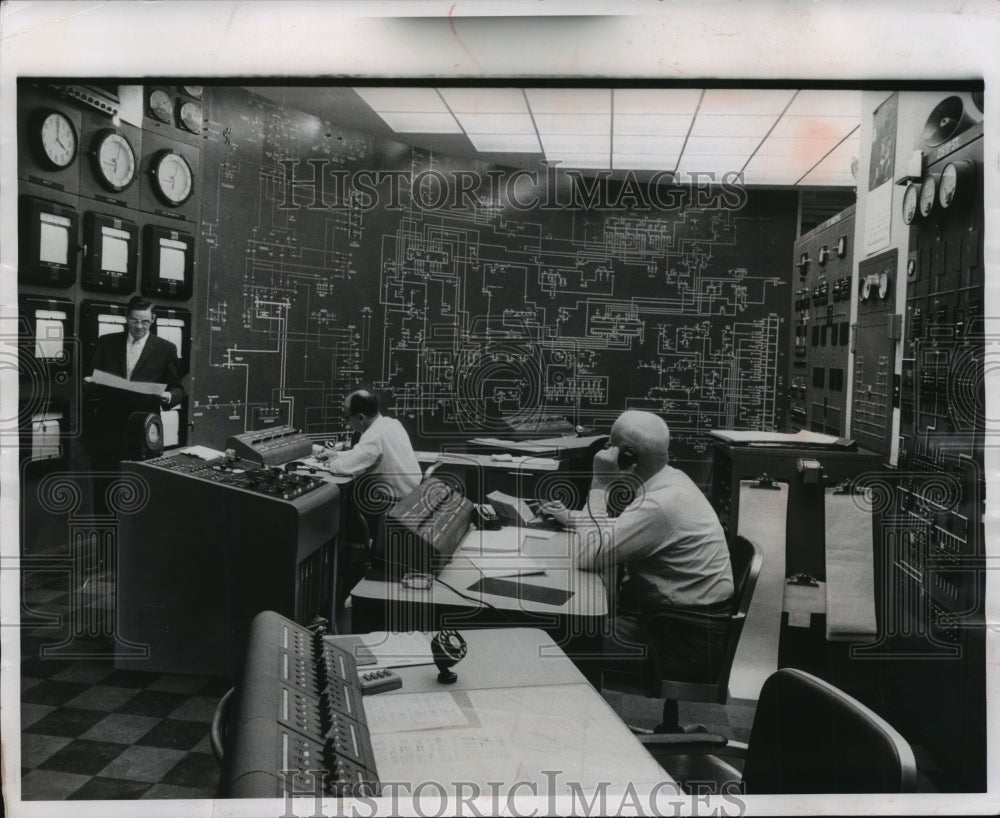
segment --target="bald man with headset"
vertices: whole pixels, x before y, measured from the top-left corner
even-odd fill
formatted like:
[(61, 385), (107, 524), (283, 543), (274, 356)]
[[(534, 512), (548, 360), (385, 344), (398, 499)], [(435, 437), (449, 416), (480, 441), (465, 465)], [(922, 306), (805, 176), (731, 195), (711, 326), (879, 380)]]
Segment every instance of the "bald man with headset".
[[(714, 510), (697, 485), (684, 473), (669, 465), (669, 427), (654, 413), (628, 410), (613, 423), (608, 444), (594, 456), (592, 481), (586, 510), (571, 512), (560, 503), (545, 503), (543, 510), (579, 533), (575, 564), (583, 570), (604, 572), (613, 567), (624, 566), (625, 579), (620, 588), (611, 630), (604, 639), (604, 654), (599, 660), (581, 663), (583, 671), (599, 686), (601, 669), (626, 666), (641, 659), (640, 627), (644, 620), (660, 611), (691, 613), (690, 622), (654, 634), (659, 655), (669, 664), (667, 670), (679, 680), (707, 680), (722, 648), (725, 626), (717, 615), (730, 613), (734, 584), (726, 538)], [(607, 516), (607, 493), (612, 484), (622, 479), (636, 483), (636, 497), (615, 519)]]

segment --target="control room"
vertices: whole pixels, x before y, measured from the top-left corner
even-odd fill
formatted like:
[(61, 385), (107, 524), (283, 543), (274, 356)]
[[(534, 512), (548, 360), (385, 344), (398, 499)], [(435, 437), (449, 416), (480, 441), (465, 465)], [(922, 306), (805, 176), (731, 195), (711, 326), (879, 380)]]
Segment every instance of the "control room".
[[(987, 328), (984, 81), (971, 72), (950, 80), (702, 79), (653, 72), (613, 76), (567, 77), (559, 47), (530, 75), (520, 71), (411, 69), (295, 71), (49, 70), (21, 66), (6, 80), (5, 121), (17, 147), (5, 158), (4, 259), (5, 344), (18, 358), (8, 370), (4, 464), (5, 525), (7, 619), (5, 685), (4, 751), (14, 815), (57, 802), (210, 799), (267, 799), (286, 815), (293, 797), (324, 815), (360, 802), (398, 813), (397, 797), (477, 804), (484, 815), (537, 796), (540, 813), (617, 810), (623, 798), (649, 815), (711, 797), (728, 814), (752, 810), (758, 795), (952, 798), (987, 792)], [(482, 16), (422, 18), (419, 37), (445, 55), (463, 54), (461, 31), (480, 43), (517, 41), (519, 30)], [(363, 32), (393, 32), (373, 17)]]

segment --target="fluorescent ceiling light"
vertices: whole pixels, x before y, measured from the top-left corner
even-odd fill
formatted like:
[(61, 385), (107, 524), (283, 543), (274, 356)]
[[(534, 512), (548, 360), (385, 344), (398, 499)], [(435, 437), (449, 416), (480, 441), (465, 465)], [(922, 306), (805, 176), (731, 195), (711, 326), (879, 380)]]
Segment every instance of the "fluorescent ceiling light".
[(616, 152), (611, 159), (614, 169), (651, 170), (665, 170), (672, 171), (677, 162), (677, 154), (664, 154), (660, 155), (650, 154), (620, 154)]
[(422, 112), (416, 113), (394, 112), (378, 112), (380, 117), (395, 131), (401, 133), (462, 133), (461, 127), (455, 120), (451, 113), (434, 113)]
[(616, 136), (621, 135), (644, 135), (685, 136), (690, 129), (692, 119), (691, 115), (656, 115), (620, 114), (616, 112), (614, 119), (614, 132)]
[(692, 136), (688, 140), (684, 149), (685, 155), (741, 155), (748, 158), (761, 144), (761, 138), (754, 136)]
[(537, 137), (533, 134), (468, 134), (469, 139), (477, 151), (488, 152), (541, 153)]
[(528, 109), (522, 90), (518, 88), (442, 88), (438, 91), (452, 111), (456, 113), (475, 113), (480, 114), (503, 113), (527, 113)]
[(792, 104), (786, 112), (786, 116), (848, 117), (858, 122), (861, 112), (861, 99), (862, 95), (860, 91), (820, 90), (804, 90), (799, 92)]
[(735, 115), (765, 115), (772, 114), (776, 117), (780, 115), (796, 92), (790, 89), (707, 89), (703, 97), (699, 109), (699, 116), (708, 114)]
[(780, 120), (770, 134), (771, 138), (831, 139), (838, 141), (846, 136), (858, 126), (858, 120), (844, 117), (789, 116), (785, 116)]
[(696, 110), (702, 93), (700, 89), (615, 89), (613, 97), (616, 120), (620, 114), (657, 115), (690, 115)]
[(541, 134), (541, 141), (547, 155), (554, 152), (567, 153), (593, 153), (602, 152), (607, 156), (610, 152), (610, 136), (594, 134), (590, 135)]
[(430, 112), (447, 113), (448, 109), (435, 89), (418, 87), (408, 88), (382, 87), (372, 88), (354, 88), (355, 92), (377, 113), (388, 112)]
[(685, 141), (683, 137), (676, 136), (672, 137), (654, 136), (624, 136), (616, 135), (613, 142), (613, 146), (615, 154), (651, 154), (664, 155), (671, 154), (675, 156), (679, 155), (684, 146)]
[(693, 136), (717, 136), (722, 135), (763, 137), (775, 124), (777, 117), (770, 115), (707, 115), (699, 114), (696, 118), (691, 131)]
[(519, 114), (480, 114), (456, 113), (455, 116), (467, 134), (481, 133), (488, 134), (529, 134), (534, 136), (535, 130), (531, 118), (527, 113)]
[(544, 113), (559, 113), (563, 114), (574, 113), (609, 113), (611, 109), (611, 89), (546, 88), (548, 89), (526, 89), (525, 93), (534, 114)]
[(534, 113), (535, 124), (540, 134), (609, 134), (611, 129), (611, 114), (554, 114)]

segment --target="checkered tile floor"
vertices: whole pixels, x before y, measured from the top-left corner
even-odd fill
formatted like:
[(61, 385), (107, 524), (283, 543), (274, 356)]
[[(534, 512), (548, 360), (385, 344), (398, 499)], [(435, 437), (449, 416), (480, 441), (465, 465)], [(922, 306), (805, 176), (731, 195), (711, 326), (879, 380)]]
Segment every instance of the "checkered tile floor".
[[(23, 574), (21, 649), (22, 800), (206, 798), (215, 797), (221, 772), (208, 744), (210, 724), (217, 703), (230, 685), (228, 679), (114, 669), (110, 638), (78, 639), (53, 651), (53, 647), (67, 640), (75, 617), (69, 615), (70, 604), (78, 605), (77, 617), (104, 617), (113, 592), (113, 580), (100, 570), (83, 580), (87, 588), (70, 589), (70, 572), (30, 570)], [(71, 603), (72, 589), (76, 600), (87, 599), (86, 604)], [(71, 647), (77, 658), (64, 656)]]

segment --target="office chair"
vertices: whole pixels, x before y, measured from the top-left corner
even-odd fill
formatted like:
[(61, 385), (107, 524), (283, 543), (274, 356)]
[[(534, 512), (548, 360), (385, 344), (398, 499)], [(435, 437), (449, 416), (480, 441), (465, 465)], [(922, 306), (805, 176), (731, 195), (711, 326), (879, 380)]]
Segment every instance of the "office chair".
[[(664, 699), (663, 719), (654, 732), (679, 732), (677, 700), (725, 704), (729, 696), (729, 680), (739, 641), (761, 569), (763, 558), (760, 549), (744, 537), (738, 535), (729, 546), (734, 584), (734, 612), (709, 616), (718, 625), (720, 620), (726, 623), (724, 642), (717, 665), (711, 669), (711, 678), (700, 681), (687, 681), (670, 678), (660, 667), (664, 664), (655, 645), (656, 639), (646, 638), (647, 656), (641, 673), (606, 669), (602, 675), (601, 688)], [(650, 636), (662, 628), (669, 629), (671, 620), (690, 622), (690, 614), (678, 611), (655, 614), (643, 623), (643, 633)]]
[[(917, 768), (911, 746), (893, 727), (859, 701), (827, 682), (799, 669), (783, 668), (772, 674), (762, 687), (749, 740), (745, 745), (708, 734), (639, 736), (640, 741), (667, 772), (682, 786), (713, 782), (723, 792), (741, 791), (746, 794), (871, 793), (900, 793), (916, 791)], [(744, 760), (742, 774), (718, 755), (730, 755)]]

